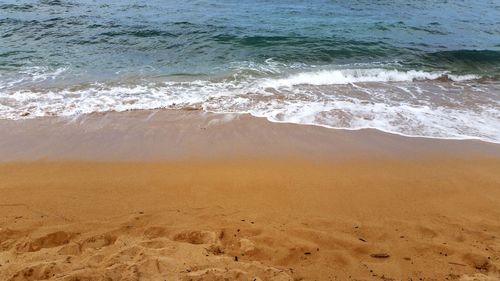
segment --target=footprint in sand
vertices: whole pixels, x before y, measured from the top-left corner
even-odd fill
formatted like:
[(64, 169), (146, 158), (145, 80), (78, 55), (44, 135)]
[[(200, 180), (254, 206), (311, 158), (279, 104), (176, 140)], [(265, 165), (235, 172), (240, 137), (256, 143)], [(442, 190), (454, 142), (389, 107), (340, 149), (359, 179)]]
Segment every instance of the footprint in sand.
[(106, 247), (111, 245), (114, 244), (117, 239), (117, 236), (109, 234), (101, 234), (103, 235), (94, 236), (89, 238), (85, 240), (80, 244), (81, 246), (81, 251), (82, 251), (88, 248), (96, 249)]
[(61, 268), (59, 268), (55, 262), (51, 262), (53, 263), (48, 263), (40, 264), (33, 266), (27, 267), (19, 271), (12, 276), (8, 281), (21, 281), (42, 280), (46, 280), (53, 277), (57, 274), (61, 272)]
[(174, 235), (173, 240), (175, 241), (184, 242), (192, 244), (214, 244), (217, 240), (217, 236), (215, 232), (207, 231), (185, 231)]
[(70, 233), (62, 231), (58, 231), (46, 235), (18, 245), (17, 250), (22, 251), (33, 252), (41, 250), (43, 248), (51, 248), (60, 246), (69, 243), (72, 238), (77, 235), (74, 233)]

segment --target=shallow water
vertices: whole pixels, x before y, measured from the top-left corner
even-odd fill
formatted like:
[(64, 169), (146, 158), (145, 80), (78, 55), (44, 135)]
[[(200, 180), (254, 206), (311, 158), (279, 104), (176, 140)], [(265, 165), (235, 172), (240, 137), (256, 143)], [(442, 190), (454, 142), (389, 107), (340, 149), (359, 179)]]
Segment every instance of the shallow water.
[(335, 128), (357, 129), (369, 127), (406, 135), (451, 138), (475, 138), (500, 143), (500, 4), (496, 1), (292, 1), (189, 1), (181, 4), (177, 1), (105, 1), (21, 1), (5, 0), (0, 3), (0, 118), (16, 119), (59, 115), (66, 116), (98, 111), (139, 109), (195, 107), (214, 112), (243, 112), (265, 117), (273, 121), (320, 125)]

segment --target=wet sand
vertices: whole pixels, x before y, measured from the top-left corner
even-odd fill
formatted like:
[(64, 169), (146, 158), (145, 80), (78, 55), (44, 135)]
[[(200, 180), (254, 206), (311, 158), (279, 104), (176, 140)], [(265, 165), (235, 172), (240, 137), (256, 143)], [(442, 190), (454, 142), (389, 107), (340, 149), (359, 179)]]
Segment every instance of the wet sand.
[(217, 115), (198, 112), (161, 111), (96, 114), (68, 121), (60, 118), (0, 122), (0, 280), (393, 280), (498, 280), (500, 262), (500, 146), (477, 141), (451, 141), (401, 137), (372, 130), (342, 131), (315, 127), (273, 123), (247, 116)]

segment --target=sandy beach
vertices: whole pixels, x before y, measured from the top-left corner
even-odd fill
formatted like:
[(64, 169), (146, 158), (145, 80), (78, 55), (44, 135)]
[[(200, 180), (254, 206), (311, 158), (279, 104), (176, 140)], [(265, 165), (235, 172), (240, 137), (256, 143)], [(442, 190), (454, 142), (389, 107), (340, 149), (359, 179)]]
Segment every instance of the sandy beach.
[(498, 280), (500, 263), (500, 145), (478, 141), (462, 141), (404, 137), (373, 130), (347, 131), (300, 125), (271, 123), (266, 120), (244, 115), (213, 114), (196, 111), (157, 110), (87, 115), (72, 119), (50, 118), (16, 121), (0, 120), (0, 280)]
[(361, 0), (267, 1), (215, 0), (191, 1), (148, 1), (0, 0), (0, 281), (466, 281), (500, 281), (500, 0), (454, 1), (373, 1)]

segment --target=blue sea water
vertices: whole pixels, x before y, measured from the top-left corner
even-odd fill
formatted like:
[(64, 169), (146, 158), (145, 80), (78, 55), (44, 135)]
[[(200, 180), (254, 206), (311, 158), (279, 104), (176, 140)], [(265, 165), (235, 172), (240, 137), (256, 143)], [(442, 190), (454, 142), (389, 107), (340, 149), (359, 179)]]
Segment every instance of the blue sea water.
[(14, 119), (50, 116), (70, 116), (98, 111), (139, 109), (196, 107), (207, 111), (248, 113), (277, 121), (348, 129), (373, 128), (405, 135), (450, 138), (475, 138), (500, 143), (500, 2), (493, 0), (466, 1), (358, 0), (351, 1), (329, 0), (256, 0), (132, 1), (0, 0), (0, 118)]

